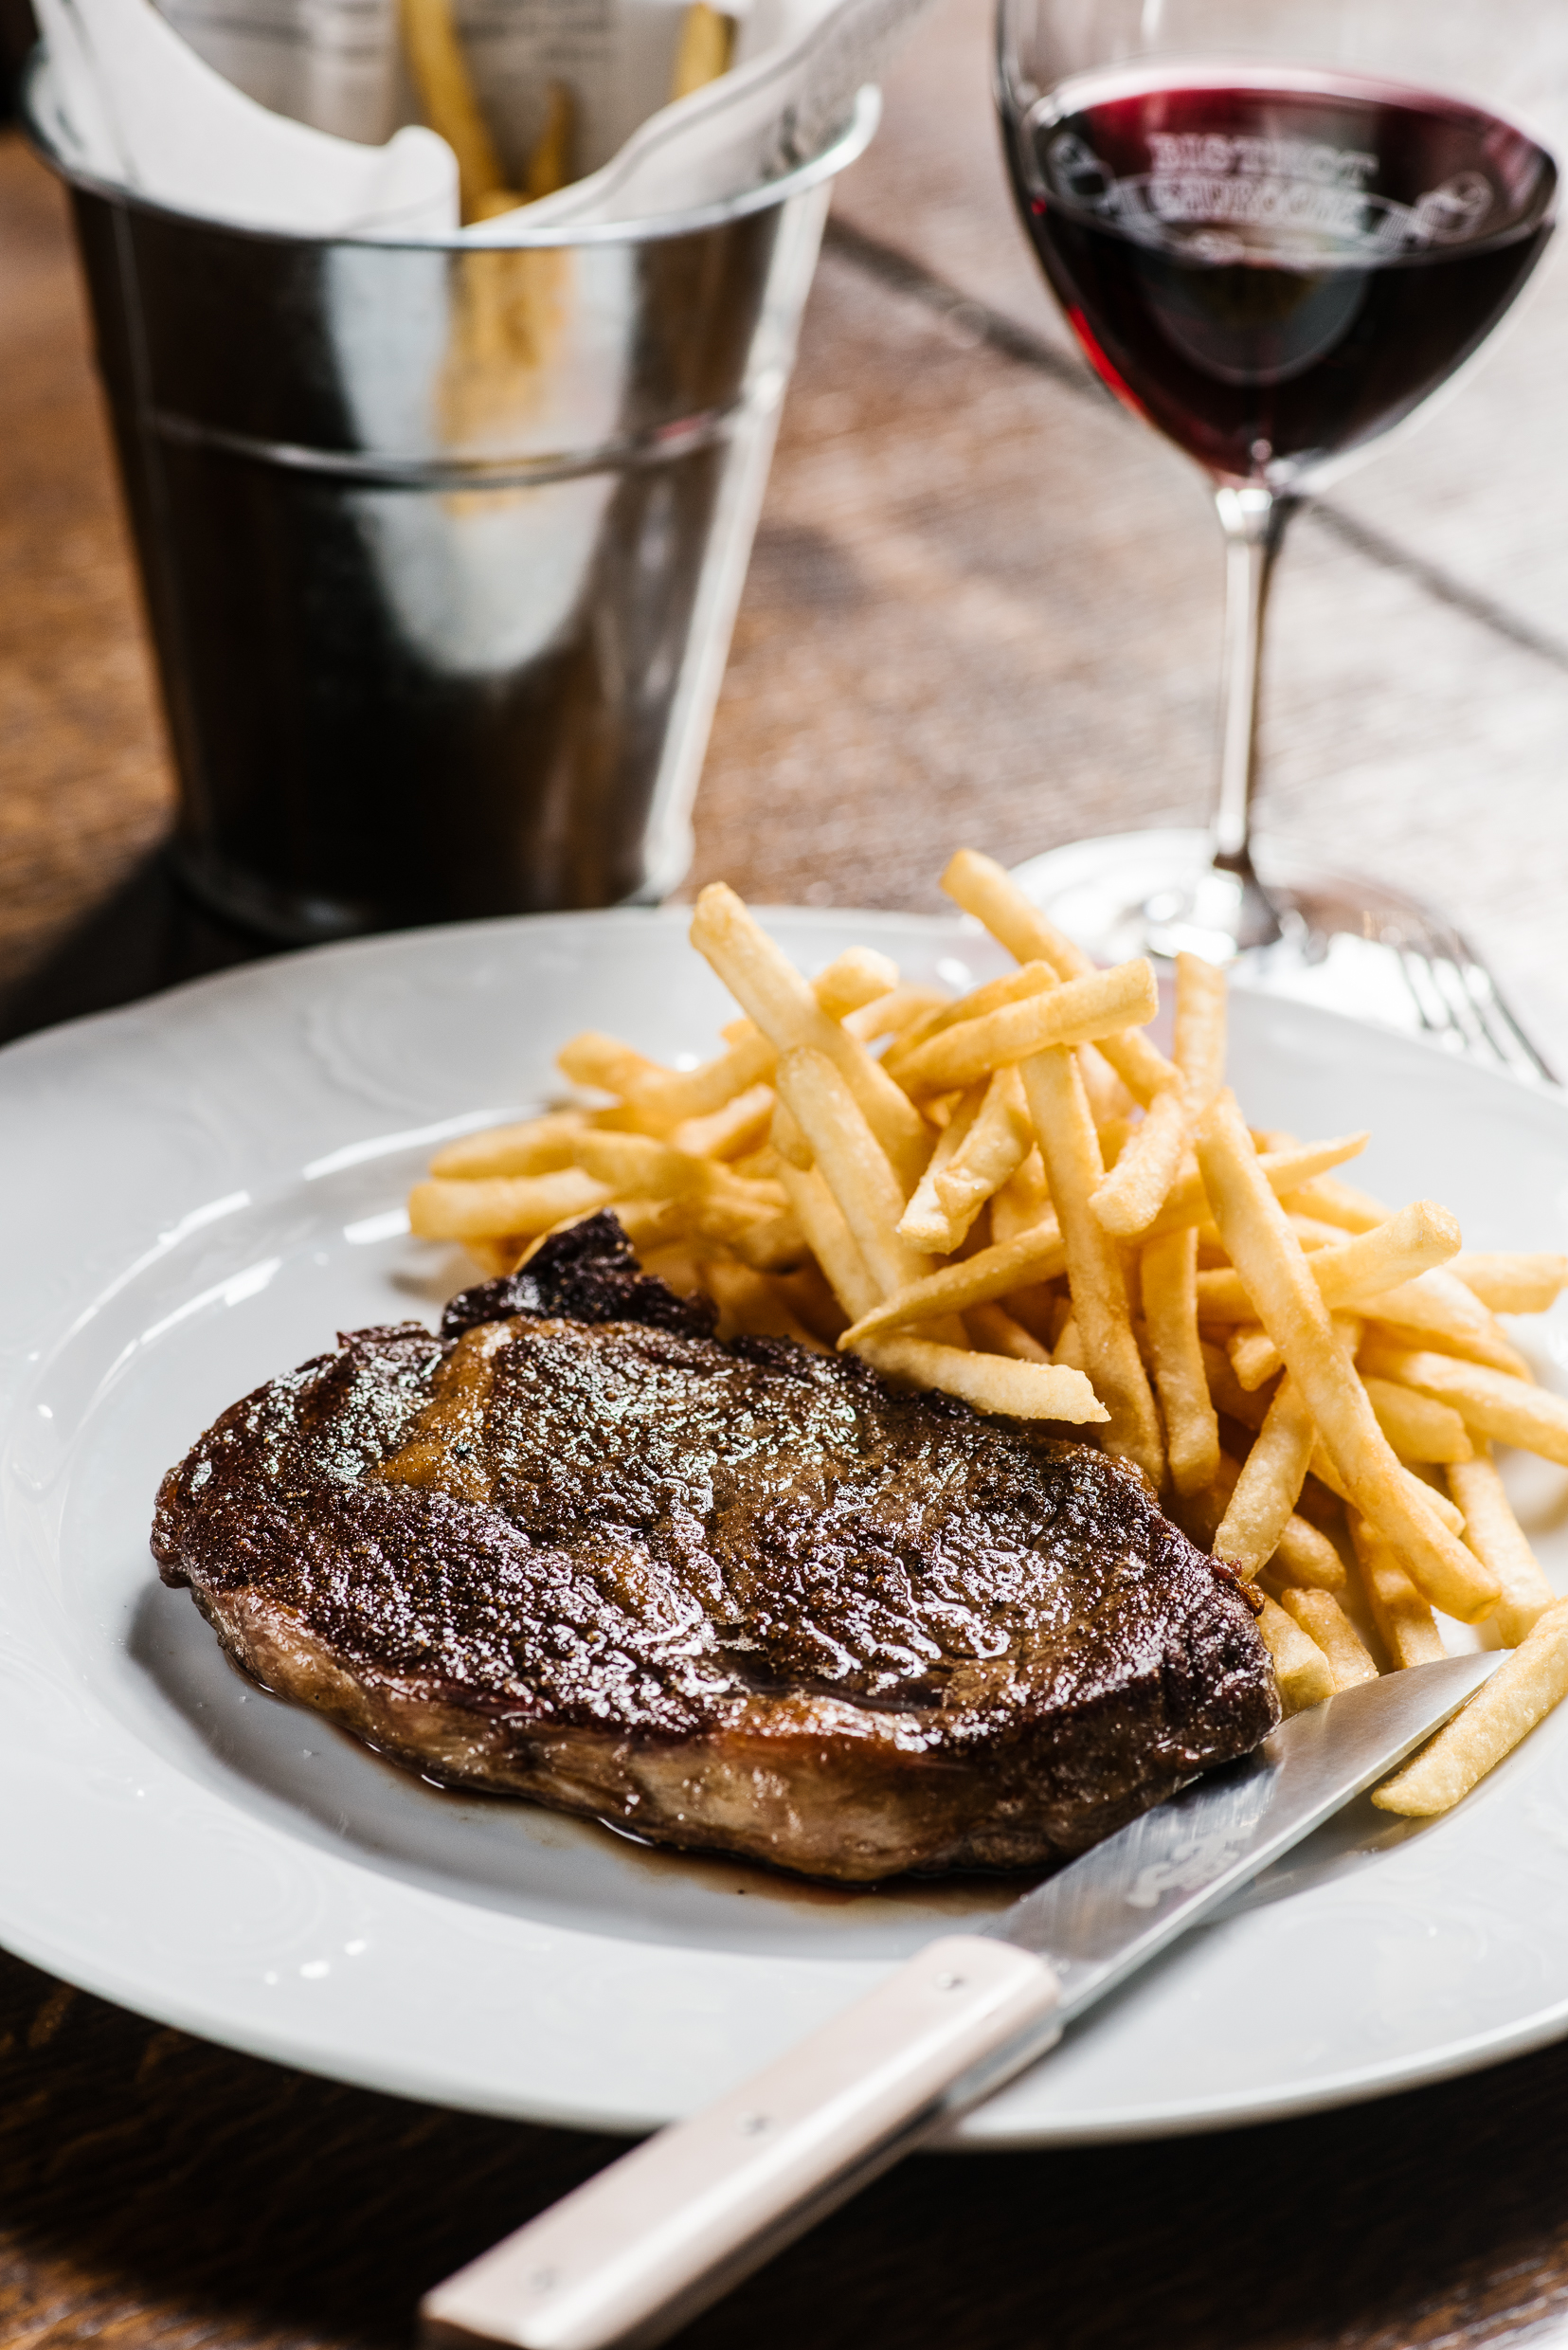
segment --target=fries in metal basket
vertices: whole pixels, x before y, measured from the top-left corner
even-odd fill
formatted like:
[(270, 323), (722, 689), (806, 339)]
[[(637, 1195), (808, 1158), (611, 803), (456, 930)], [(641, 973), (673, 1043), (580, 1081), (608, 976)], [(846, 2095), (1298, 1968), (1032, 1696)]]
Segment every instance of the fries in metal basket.
[(600, 1031), (564, 1040), (557, 1060), (572, 1093), (539, 1117), (464, 1136), (442, 1148), (408, 1202), (414, 1233), (463, 1245), (487, 1276), (512, 1272), (550, 1233), (609, 1207), (652, 1271), (713, 1297), (723, 1335), (757, 1334), (859, 1353), (888, 1379), (962, 1398), (976, 1409), (1081, 1435), (1135, 1465), (1193, 1538), (1253, 1585), (1288, 1711), (1445, 1652), (1438, 1614), (1488, 1626), (1516, 1657), (1378, 1800), (1427, 1813), (1455, 1800), (1568, 1690), (1568, 1619), (1510, 1508), (1490, 1449), (1494, 1438), (1568, 1466), (1568, 1401), (1541, 1386), (1496, 1315), (1545, 1311), (1568, 1284), (1568, 1256), (1465, 1252), (1457, 1220), (1435, 1200), (1389, 1206), (1337, 1173), (1367, 1145), (1365, 1132), (1315, 1141), (1250, 1130), (1226, 1088), (1223, 975), (1184, 956), (1178, 966), (1174, 1057), (1166, 1058), (1144, 1033), (1157, 1002), (1147, 963), (1097, 971), (986, 858), (961, 851), (943, 885), (1016, 958), (1017, 968), (954, 998), (865, 948), (803, 975), (731, 890), (715, 885), (698, 898), (691, 936), (739, 1005), (710, 1059), (676, 1070)]

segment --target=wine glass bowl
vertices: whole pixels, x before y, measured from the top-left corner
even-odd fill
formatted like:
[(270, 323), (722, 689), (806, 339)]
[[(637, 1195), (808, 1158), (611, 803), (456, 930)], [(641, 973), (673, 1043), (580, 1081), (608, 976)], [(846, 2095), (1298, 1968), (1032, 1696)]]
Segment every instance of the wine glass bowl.
[[(1272, 893), (1257, 881), (1252, 849), (1259, 672), (1269, 585), (1287, 524), (1296, 506), (1423, 406), (1478, 349), (1514, 300), (1552, 233), (1558, 172), (1548, 147), (1513, 117), (1507, 75), (1527, 77), (1527, 60), (1507, 41), (1521, 0), (1498, 0), (1501, 16), (1465, 0), (1000, 0), (997, 87), (1008, 169), (1021, 219), (1045, 274), (1092, 369), (1114, 394), (1204, 470), (1227, 545), (1226, 693), (1218, 806), (1210, 856), (1146, 901), (1128, 901), (1116, 927), (1156, 952), (1190, 947), (1214, 958), (1325, 952), (1322, 924), (1385, 919), (1391, 893), (1370, 890), (1359, 915), (1340, 877), (1315, 898), (1309, 878)], [(1141, 860), (1129, 835), (1128, 875)]]

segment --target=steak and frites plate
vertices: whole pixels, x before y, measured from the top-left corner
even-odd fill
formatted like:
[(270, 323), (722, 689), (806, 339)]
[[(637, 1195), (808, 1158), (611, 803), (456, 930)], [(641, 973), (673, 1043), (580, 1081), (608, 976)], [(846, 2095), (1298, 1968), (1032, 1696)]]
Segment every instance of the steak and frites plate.
[[(185, 1596), (159, 1589), (145, 1549), (153, 1481), (224, 1404), (349, 1327), (423, 1316), (476, 1273), (467, 1244), (410, 1237), (403, 1206), (414, 1185), (572, 1179), (554, 1221), (607, 1196), (673, 1274), (712, 1284), (733, 1326), (795, 1327), (828, 1347), (856, 1326), (901, 1379), (969, 1381), (972, 1401), (1046, 1398), (1059, 1426), (1144, 1452), (1168, 1504), (1245, 1567), (1286, 1506), (1305, 1437), (1278, 1398), (1308, 1383), (1313, 1444), (1286, 1520), (1251, 1580), (1338, 1674), (1389, 1667), (1402, 1639), (1491, 1640), (1500, 1602), (1538, 1603), (1491, 1470), (1551, 1585), (1568, 1589), (1568, 1472), (1514, 1443), (1550, 1419), (1568, 1353), (1563, 1306), (1526, 1317), (1478, 1259), (1563, 1247), (1568, 1105), (1394, 1036), (1258, 997), (1233, 997), (1220, 1070), (1214, 998), (1189, 983), (1184, 1038), (1138, 1025), (1134, 980), (1106, 989), (1099, 1065), (1059, 1031), (1010, 1062), (946, 1008), (999, 981), (1003, 1039), (1078, 982), (1018, 986), (1028, 965), (964, 918), (745, 912), (721, 899), (733, 937), (772, 939), (822, 1016), (877, 1062), (928, 1054), (900, 1094), (931, 1135), (929, 1157), (890, 1228), (885, 1183), (844, 1103), (861, 1097), (815, 1028), (748, 1078), (754, 1099), (679, 1104), (707, 1132), (593, 1113), (628, 1100), (640, 1063), (690, 1078), (772, 1016), (691, 949), (689, 913), (553, 917), (386, 939), (267, 965), (30, 1042), (1, 1057), (4, 1352), (0, 1939), (48, 1968), (174, 2024), (345, 2078), (475, 2107), (589, 2125), (645, 2125), (698, 2102), (819, 2020), (935, 1930), (989, 1912), (984, 1884), (824, 1894), (738, 1867), (646, 1853), (586, 1825), (426, 1788), (234, 1675)], [(1568, 1712), (1542, 1719), (1456, 1806), (1432, 1817), (1360, 1805), (964, 2131), (977, 2142), (1057, 2142), (1263, 2118), (1432, 2077), (1547, 2040), (1568, 2016)], [(1182, 1073), (1181, 1153), (1191, 1139), (1212, 1214), (1131, 1241), (1097, 1214), (1102, 1182), (1133, 1207), (1160, 1131), (1105, 1044), (1132, 1028)], [(528, 1176), (430, 1171), (433, 1160), (569, 1103), (598, 1142)], [(1390, 1264), (1425, 1298), (1472, 1297), (1469, 1335), (1388, 1311)], [(1219, 1167), (1262, 1172), (1291, 1238), (1284, 1304), (1251, 1246), (1285, 1247), (1255, 1182), (1227, 1194)], [(611, 1085), (606, 1061), (566, 1081), (554, 1056), (585, 1035), (621, 1039), (639, 1058)], [(1028, 1064), (1074, 1055), (1040, 1151)], [(1366, 1134), (1361, 1152), (1271, 1181), (1282, 1157)], [(859, 1035), (898, 990), (929, 1030)], [(983, 1296), (986, 1253), (1020, 1247), (1030, 1268)], [(1364, 1445), (1353, 1463), (1334, 1415), (1348, 1396)], [(1520, 1419), (1481, 1425), (1492, 1380)], [(1191, 1108), (1202, 1037), (1216, 1101)], [(1116, 1249), (1080, 1251), (1085, 1204)], [(1184, 1154), (1161, 1213), (1187, 1198)]]

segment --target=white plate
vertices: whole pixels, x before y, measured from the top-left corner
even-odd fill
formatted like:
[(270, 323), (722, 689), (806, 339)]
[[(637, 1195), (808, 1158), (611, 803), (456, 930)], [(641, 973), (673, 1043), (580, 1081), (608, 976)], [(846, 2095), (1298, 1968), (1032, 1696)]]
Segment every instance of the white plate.
[[(354, 1325), (430, 1314), (458, 1279), (458, 1259), (406, 1237), (399, 1203), (436, 1138), (541, 1098), (556, 1043), (583, 1024), (613, 1028), (664, 1058), (707, 1051), (726, 999), (686, 943), (680, 913), (562, 916), (406, 935), (270, 963), (23, 1043), (0, 1057), (4, 1556), (0, 1560), (0, 1939), (35, 1962), (146, 2014), (237, 2046), (351, 2081), (476, 2109), (582, 2125), (642, 2128), (703, 2102), (836, 2008), (931, 1931), (1000, 1906), (1012, 1888), (843, 1894), (660, 1853), (518, 1804), (454, 1798), (390, 1769), (316, 1719), (253, 1690), (225, 1664), (188, 1596), (161, 1588), (146, 1546), (155, 1480), (222, 1406)], [(1568, 2029), (1568, 1710), (1445, 1820), (1414, 1828), (1360, 1806), (1092, 2018), (1055, 2055), (964, 2126), (974, 2143), (1043, 2143), (1188, 2130), (1325, 2106), (1491, 2061)], [(1241, 996), (1234, 1005), (1234, 1075), (1253, 1118), (1311, 1133), (1374, 1126), (1365, 1180), (1397, 1197), (1434, 1191), (1460, 1213), (1472, 1246), (1562, 1247), (1568, 1239), (1568, 1103), (1305, 1006)], [(993, 971), (996, 952), (959, 922), (793, 911), (769, 919), (806, 969), (865, 938), (921, 978)], [(1568, 1475), (1542, 1471), (1533, 1501), (1543, 1520), (1568, 1515)]]

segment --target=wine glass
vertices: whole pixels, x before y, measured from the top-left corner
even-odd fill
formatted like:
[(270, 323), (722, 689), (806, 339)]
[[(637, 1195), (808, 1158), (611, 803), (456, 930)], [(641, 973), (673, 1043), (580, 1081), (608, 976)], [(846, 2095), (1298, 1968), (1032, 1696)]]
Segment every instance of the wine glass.
[(1481, 344), (1519, 293), (1551, 234), (1558, 173), (1551, 154), (1515, 118), (1510, 100), (1542, 61), (1515, 0), (999, 0), (997, 88), (1010, 177), (1026, 231), (1089, 361), (1114, 394), (1199, 464), (1210, 479), (1227, 551), (1226, 686), (1217, 809), (1213, 835), (1140, 833), (1079, 844), (1023, 869), (1019, 878), (1087, 945), (1111, 953), (1195, 951), (1221, 963), (1321, 962), (1335, 936), (1429, 943), (1440, 925), (1390, 887), (1288, 870), (1260, 883), (1253, 859), (1259, 667), (1269, 585), (1287, 524), (1295, 508), (1431, 397)]

